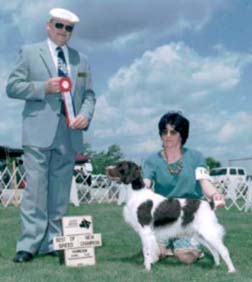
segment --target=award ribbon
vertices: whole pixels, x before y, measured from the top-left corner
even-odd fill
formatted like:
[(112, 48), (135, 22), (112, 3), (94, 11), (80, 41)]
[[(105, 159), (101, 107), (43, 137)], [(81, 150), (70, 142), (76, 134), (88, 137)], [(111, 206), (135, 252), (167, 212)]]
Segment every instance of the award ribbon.
[(60, 86), (60, 90), (62, 94), (65, 109), (66, 117), (66, 121), (68, 126), (70, 125), (75, 118), (75, 114), (73, 102), (71, 93), (72, 85), (70, 78), (66, 77), (62, 77), (59, 82)]

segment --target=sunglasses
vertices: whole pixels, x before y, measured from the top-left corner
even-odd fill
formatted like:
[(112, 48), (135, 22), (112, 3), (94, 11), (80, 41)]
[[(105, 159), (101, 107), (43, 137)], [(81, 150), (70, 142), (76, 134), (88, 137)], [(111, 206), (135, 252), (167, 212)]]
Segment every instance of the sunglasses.
[(178, 131), (174, 130), (176, 129), (167, 130), (169, 129), (164, 129), (161, 133), (161, 135), (167, 135), (168, 133), (172, 136), (174, 136), (178, 134)]
[(73, 31), (74, 27), (73, 25), (64, 25), (64, 24), (59, 22), (55, 22), (54, 25), (56, 29), (63, 29), (64, 27), (65, 31), (72, 33), (71, 32)]

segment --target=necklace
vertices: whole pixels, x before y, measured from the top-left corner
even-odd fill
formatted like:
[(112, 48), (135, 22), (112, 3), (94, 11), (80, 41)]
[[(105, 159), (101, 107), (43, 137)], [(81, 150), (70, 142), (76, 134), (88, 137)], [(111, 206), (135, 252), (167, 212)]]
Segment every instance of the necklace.
[(168, 163), (168, 159), (165, 152), (164, 153), (164, 157), (167, 164), (168, 172), (169, 170), (170, 174), (175, 175), (179, 174), (181, 171), (183, 167), (183, 159), (181, 155), (181, 158), (177, 161), (175, 162), (170, 164)]
[(170, 173), (171, 174), (176, 175), (180, 173), (183, 167), (183, 162), (182, 158), (180, 159), (176, 162), (171, 164), (167, 164), (168, 169)]

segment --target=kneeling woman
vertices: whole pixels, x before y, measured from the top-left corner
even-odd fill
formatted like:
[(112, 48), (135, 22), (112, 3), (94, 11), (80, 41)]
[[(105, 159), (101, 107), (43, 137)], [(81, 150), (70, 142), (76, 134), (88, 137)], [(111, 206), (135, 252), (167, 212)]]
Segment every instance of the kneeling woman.
[[(144, 164), (144, 181), (146, 186), (155, 190), (155, 192), (169, 198), (191, 198), (195, 199), (200, 198), (204, 195), (215, 202), (216, 206), (224, 206), (225, 202), (224, 195), (219, 193), (210, 181), (205, 160), (200, 152), (184, 147), (189, 134), (189, 120), (177, 112), (167, 112), (160, 120), (158, 126), (163, 148), (149, 157)], [(159, 242), (162, 256), (174, 255), (182, 262), (190, 264), (201, 258), (203, 254), (199, 247), (198, 243), (191, 238), (175, 238), (167, 242)]]

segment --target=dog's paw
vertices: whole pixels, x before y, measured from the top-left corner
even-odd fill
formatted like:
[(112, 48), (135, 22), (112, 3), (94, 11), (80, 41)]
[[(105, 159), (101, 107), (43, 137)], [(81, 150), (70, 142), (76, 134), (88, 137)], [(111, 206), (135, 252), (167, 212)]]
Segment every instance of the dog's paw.
[(233, 274), (237, 272), (235, 268), (231, 268), (233, 269), (229, 269), (228, 272), (228, 273)]
[(145, 268), (147, 271), (151, 271), (151, 262), (149, 261), (146, 262), (145, 260), (144, 264)]

